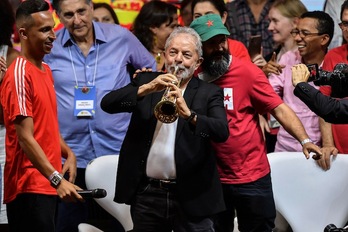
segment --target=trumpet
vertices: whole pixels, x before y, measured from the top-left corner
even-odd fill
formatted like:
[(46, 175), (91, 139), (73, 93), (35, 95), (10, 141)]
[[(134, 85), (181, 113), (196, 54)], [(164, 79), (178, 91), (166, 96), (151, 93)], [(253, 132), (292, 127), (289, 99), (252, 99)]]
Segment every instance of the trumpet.
[[(168, 87), (165, 90), (163, 95), (161, 99), (156, 105), (154, 109), (154, 114), (156, 118), (160, 121), (164, 123), (171, 123), (175, 121), (178, 117), (178, 111), (176, 103), (176, 97), (170, 96), (168, 96), (169, 93), (171, 89), (172, 88)], [(181, 81), (174, 81), (171, 83), (177, 86), (180, 87), (180, 85)], [(178, 66), (176, 66), (173, 75), (177, 75), (176, 74), (178, 70)]]

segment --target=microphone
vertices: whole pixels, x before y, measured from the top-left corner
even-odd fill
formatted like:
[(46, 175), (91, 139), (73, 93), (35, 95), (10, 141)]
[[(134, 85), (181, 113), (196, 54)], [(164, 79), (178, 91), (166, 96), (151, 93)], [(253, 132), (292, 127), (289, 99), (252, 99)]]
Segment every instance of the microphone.
[(84, 198), (102, 198), (106, 197), (107, 193), (105, 189), (93, 189), (91, 190), (77, 190), (77, 193), (81, 195)]

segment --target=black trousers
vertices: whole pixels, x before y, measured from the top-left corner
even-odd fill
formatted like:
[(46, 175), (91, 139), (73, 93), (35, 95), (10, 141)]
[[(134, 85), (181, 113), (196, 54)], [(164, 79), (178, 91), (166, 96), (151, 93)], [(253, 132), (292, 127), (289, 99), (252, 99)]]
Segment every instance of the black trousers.
[(7, 213), (8, 221), (10, 232), (24, 232), (28, 231), (43, 232), (55, 232), (55, 224), (54, 220), (57, 201), (57, 196), (44, 195), (40, 194), (24, 193), (17, 196), (15, 200), (7, 204)]
[(274, 227), (274, 221), (276, 214), (275, 204), (274, 201), (270, 174), (267, 175), (253, 182), (242, 184), (223, 184), (224, 197), (227, 210), (217, 215), (215, 223), (215, 228), (216, 232), (232, 232), (234, 228), (234, 223), (235, 211), (237, 214), (239, 231), (244, 232), (271, 232)]
[(135, 202), (131, 206), (131, 213), (134, 226), (133, 231), (136, 232), (208, 232), (214, 232), (213, 221), (209, 216), (205, 217), (190, 217), (183, 211), (182, 207), (178, 201), (175, 190), (163, 188), (149, 184), (138, 190)]
[[(70, 203), (63, 202), (59, 200), (58, 203), (56, 215), (56, 232), (78, 232), (78, 225), (81, 223), (86, 223), (91, 224), (106, 232), (124, 232), (122, 225), (112, 216), (96, 203), (95, 199), (84, 199), (86, 200), (83, 204), (82, 202)], [(77, 177), (74, 183), (83, 189), (86, 189), (85, 176), (85, 169), (77, 168)], [(68, 174), (64, 177), (68, 180)]]

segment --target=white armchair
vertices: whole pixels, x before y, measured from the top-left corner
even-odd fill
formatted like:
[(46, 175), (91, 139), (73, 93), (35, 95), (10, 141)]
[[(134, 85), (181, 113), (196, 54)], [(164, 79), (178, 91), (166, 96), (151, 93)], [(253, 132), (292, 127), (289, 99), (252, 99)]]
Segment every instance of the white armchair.
[[(129, 231), (133, 229), (133, 224), (130, 213), (130, 206), (123, 204), (119, 204), (113, 201), (115, 190), (116, 180), (118, 161), (119, 155), (111, 155), (99, 157), (93, 160), (87, 165), (85, 178), (86, 180), (86, 185), (88, 189), (94, 189), (99, 188), (107, 190), (107, 195), (105, 198), (95, 199), (97, 203), (113, 216), (121, 223), (125, 230), (125, 231)], [(79, 226), (79, 232), (100, 232), (102, 231), (91, 225), (82, 222)]]
[(306, 160), (302, 152), (280, 152), (267, 154), (270, 163), (274, 197), (276, 208), (284, 217), (288, 222), (294, 232), (321, 232), (329, 224), (334, 224), (338, 227), (343, 227), (348, 220), (348, 155), (338, 155), (332, 161), (330, 170), (325, 171), (320, 168), (313, 159)]

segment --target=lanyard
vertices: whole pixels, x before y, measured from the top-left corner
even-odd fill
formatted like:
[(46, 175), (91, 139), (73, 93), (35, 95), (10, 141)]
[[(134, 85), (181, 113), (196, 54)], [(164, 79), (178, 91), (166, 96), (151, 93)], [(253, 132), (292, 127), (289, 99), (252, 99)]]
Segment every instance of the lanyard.
[[(95, 86), (95, 81), (97, 69), (99, 53), (99, 43), (97, 43), (97, 49), (95, 61), (94, 75), (93, 78), (92, 86)], [(76, 84), (76, 87), (78, 87), (78, 82), (75, 68), (73, 60), (71, 50), (69, 45), (68, 47), (69, 53), (72, 67), (73, 71)]]

